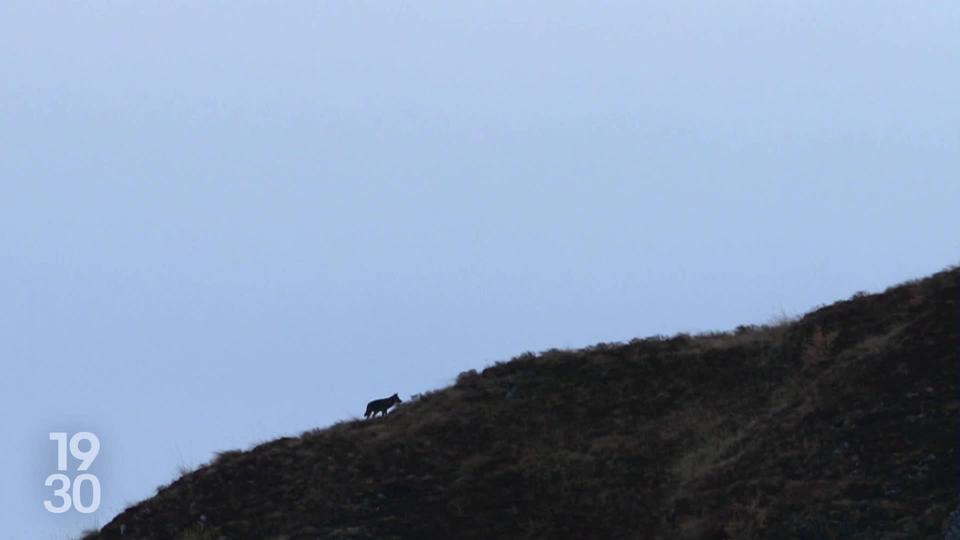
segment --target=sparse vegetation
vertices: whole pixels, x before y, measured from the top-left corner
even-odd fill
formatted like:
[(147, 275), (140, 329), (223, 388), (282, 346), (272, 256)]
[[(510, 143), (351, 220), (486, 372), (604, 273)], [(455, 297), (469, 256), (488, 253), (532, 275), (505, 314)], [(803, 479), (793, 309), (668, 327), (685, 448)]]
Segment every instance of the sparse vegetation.
[(382, 419), (342, 422), (328, 428), (265, 443), (245, 452), (226, 452), (129, 509), (86, 540), (227, 538), (366, 539), (478, 538), (805, 539), (941, 538), (947, 517), (956, 508), (957, 418), (960, 407), (955, 380), (960, 327), (957, 323), (960, 271), (955, 269), (873, 295), (861, 294), (802, 316), (724, 332), (643, 339), (576, 350), (550, 350), (460, 374), (453, 386), (408, 400)]

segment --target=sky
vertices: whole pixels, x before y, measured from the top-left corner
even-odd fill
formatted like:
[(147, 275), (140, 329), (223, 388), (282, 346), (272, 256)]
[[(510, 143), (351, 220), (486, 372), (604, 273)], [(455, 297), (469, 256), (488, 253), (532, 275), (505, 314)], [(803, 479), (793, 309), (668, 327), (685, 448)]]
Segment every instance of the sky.
[[(0, 3), (0, 444), (5, 477), (0, 486), (0, 538), (49, 540), (75, 538), (220, 452), (358, 417), (368, 400), (398, 392), (402, 398), (451, 384), (459, 372), (534, 351), (764, 322), (940, 270), (960, 260), (960, 3), (943, 1), (457, 1), (245, 2), (6, 0)], [(102, 486), (102, 505), (94, 514), (50, 514), (42, 506), (54, 490), (43, 483), (57, 468), (57, 449), (49, 432), (97, 434), (102, 448), (91, 469)]]

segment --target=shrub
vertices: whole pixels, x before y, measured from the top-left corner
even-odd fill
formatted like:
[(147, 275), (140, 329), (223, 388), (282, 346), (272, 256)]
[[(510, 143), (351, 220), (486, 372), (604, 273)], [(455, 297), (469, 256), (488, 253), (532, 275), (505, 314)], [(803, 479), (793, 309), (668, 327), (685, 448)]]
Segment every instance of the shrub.
[(456, 385), (461, 387), (476, 384), (480, 376), (475, 369), (470, 369), (470, 370), (462, 372), (457, 376), (456, 381)]
[(812, 367), (817, 365), (828, 359), (832, 351), (833, 343), (837, 335), (836, 331), (830, 332), (826, 332), (818, 325), (805, 345), (801, 356), (804, 368)]

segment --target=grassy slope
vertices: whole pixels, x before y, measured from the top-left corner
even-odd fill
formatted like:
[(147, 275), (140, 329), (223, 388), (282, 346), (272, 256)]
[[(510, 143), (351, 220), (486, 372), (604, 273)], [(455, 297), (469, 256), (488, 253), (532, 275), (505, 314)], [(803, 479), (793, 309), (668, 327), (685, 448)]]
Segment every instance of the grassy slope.
[(406, 403), (384, 419), (348, 422), (267, 443), (245, 452), (230, 452), (159, 490), (157, 495), (126, 510), (88, 540), (124, 538), (178, 539), (447, 538), (936, 538), (957, 499), (957, 363), (960, 344), (960, 270), (955, 269), (875, 295), (860, 295), (776, 326), (739, 328), (735, 333), (648, 339), (572, 351), (548, 351), (461, 375), (454, 386)]

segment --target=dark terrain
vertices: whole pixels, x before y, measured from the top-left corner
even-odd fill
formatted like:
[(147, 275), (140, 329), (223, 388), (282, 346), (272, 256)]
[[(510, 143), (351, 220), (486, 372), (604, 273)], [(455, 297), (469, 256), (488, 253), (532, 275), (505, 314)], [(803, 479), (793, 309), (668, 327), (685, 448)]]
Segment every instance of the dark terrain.
[(550, 350), (461, 374), (454, 386), (407, 401), (383, 419), (351, 421), (266, 443), (247, 451), (231, 451), (160, 489), (154, 497), (131, 507), (85, 540), (142, 539), (493, 539), (502, 538), (703, 539), (943, 539), (948, 515), (957, 508), (958, 362), (960, 355), (960, 269), (955, 268), (875, 294), (859, 294), (796, 319), (763, 326), (745, 326), (728, 333), (649, 338), (570, 351)]

